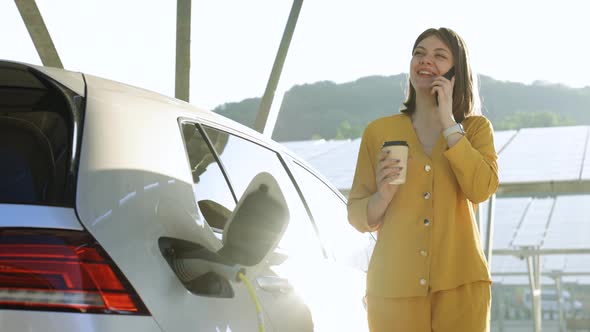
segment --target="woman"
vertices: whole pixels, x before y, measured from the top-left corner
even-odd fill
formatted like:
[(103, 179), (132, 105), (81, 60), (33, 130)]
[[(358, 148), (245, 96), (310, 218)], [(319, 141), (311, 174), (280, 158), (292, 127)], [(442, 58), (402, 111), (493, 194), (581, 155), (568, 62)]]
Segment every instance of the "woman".
[[(497, 190), (498, 182), (497, 157), (494, 146), (492, 126), (486, 118), (476, 114), (474, 103), (476, 93), (464, 41), (451, 28), (427, 29), (417, 39), (413, 48), (409, 76), (409, 92), (401, 113), (376, 120), (369, 124), (363, 133), (354, 180), (349, 196), (348, 211), (350, 223), (361, 232), (378, 231), (378, 239), (371, 260), (367, 276), (367, 305), (369, 324), (371, 332), (392, 331), (416, 332), (427, 331), (457, 332), (466, 331), (473, 332), (488, 331), (491, 299), (491, 278), (479, 239), (475, 218), (477, 204), (484, 201)], [(398, 178), (403, 167), (402, 163), (381, 150), (384, 141), (401, 141), (408, 142), (410, 156), (407, 163), (405, 184), (388, 184)], [(455, 75), (448, 80), (443, 75), (452, 69)]]

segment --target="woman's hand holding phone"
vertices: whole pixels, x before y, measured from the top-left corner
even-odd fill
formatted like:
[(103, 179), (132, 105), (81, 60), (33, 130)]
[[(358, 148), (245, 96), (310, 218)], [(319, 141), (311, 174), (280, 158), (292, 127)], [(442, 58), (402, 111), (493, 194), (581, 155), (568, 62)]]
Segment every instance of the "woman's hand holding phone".
[[(446, 74), (440, 75), (443, 77), (450, 81), (451, 81), (455, 74), (455, 70), (453, 65), (450, 70), (445, 73)], [(436, 104), (438, 105), (439, 103), (438, 97), (438, 93), (439, 92), (435, 91)]]
[(454, 82), (455, 81), (454, 77), (455, 71), (453, 66), (448, 72), (434, 79), (432, 86), (433, 91), (435, 95), (437, 107), (439, 112), (441, 123), (444, 127), (452, 125), (455, 122), (452, 110), (452, 97)]

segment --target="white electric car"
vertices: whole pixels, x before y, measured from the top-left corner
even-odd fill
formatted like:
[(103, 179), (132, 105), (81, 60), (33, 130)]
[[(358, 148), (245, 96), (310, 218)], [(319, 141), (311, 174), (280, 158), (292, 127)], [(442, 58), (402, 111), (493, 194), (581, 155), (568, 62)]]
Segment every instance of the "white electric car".
[(178, 100), (127, 85), (80, 73), (0, 60), (0, 331), (209, 331), (213, 332), (264, 331), (367, 331), (364, 303), (365, 273), (373, 242), (371, 235), (358, 233), (347, 223), (345, 199), (316, 172), (281, 145), (233, 121)]

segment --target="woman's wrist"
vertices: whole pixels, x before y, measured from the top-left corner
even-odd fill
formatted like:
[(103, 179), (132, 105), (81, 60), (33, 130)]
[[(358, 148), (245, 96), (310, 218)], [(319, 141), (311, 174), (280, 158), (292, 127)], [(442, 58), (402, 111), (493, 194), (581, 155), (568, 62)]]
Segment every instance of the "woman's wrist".
[(379, 191), (378, 191), (373, 194), (373, 202), (380, 207), (386, 207), (390, 204), (389, 203), (393, 197), (393, 195), (384, 195)]
[(376, 191), (370, 198), (368, 202), (367, 210), (367, 221), (369, 228), (377, 227), (381, 222), (391, 198), (388, 201), (387, 197), (384, 197), (380, 192)]
[(449, 128), (457, 124), (455, 120), (451, 118), (442, 121), (442, 129), (444, 130)]

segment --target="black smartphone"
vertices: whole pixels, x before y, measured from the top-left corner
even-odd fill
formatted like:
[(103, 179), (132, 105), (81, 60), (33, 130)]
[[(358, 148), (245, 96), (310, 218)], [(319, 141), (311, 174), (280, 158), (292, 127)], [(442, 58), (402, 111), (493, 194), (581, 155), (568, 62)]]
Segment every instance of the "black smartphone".
[(449, 80), (451, 80), (451, 79), (455, 74), (455, 72), (454, 65), (448, 72), (442, 75), (444, 77)]
[[(442, 75), (444, 77), (449, 80), (455, 75), (455, 70), (453, 65), (449, 71)], [(438, 93), (436, 93), (436, 103), (438, 106)]]

